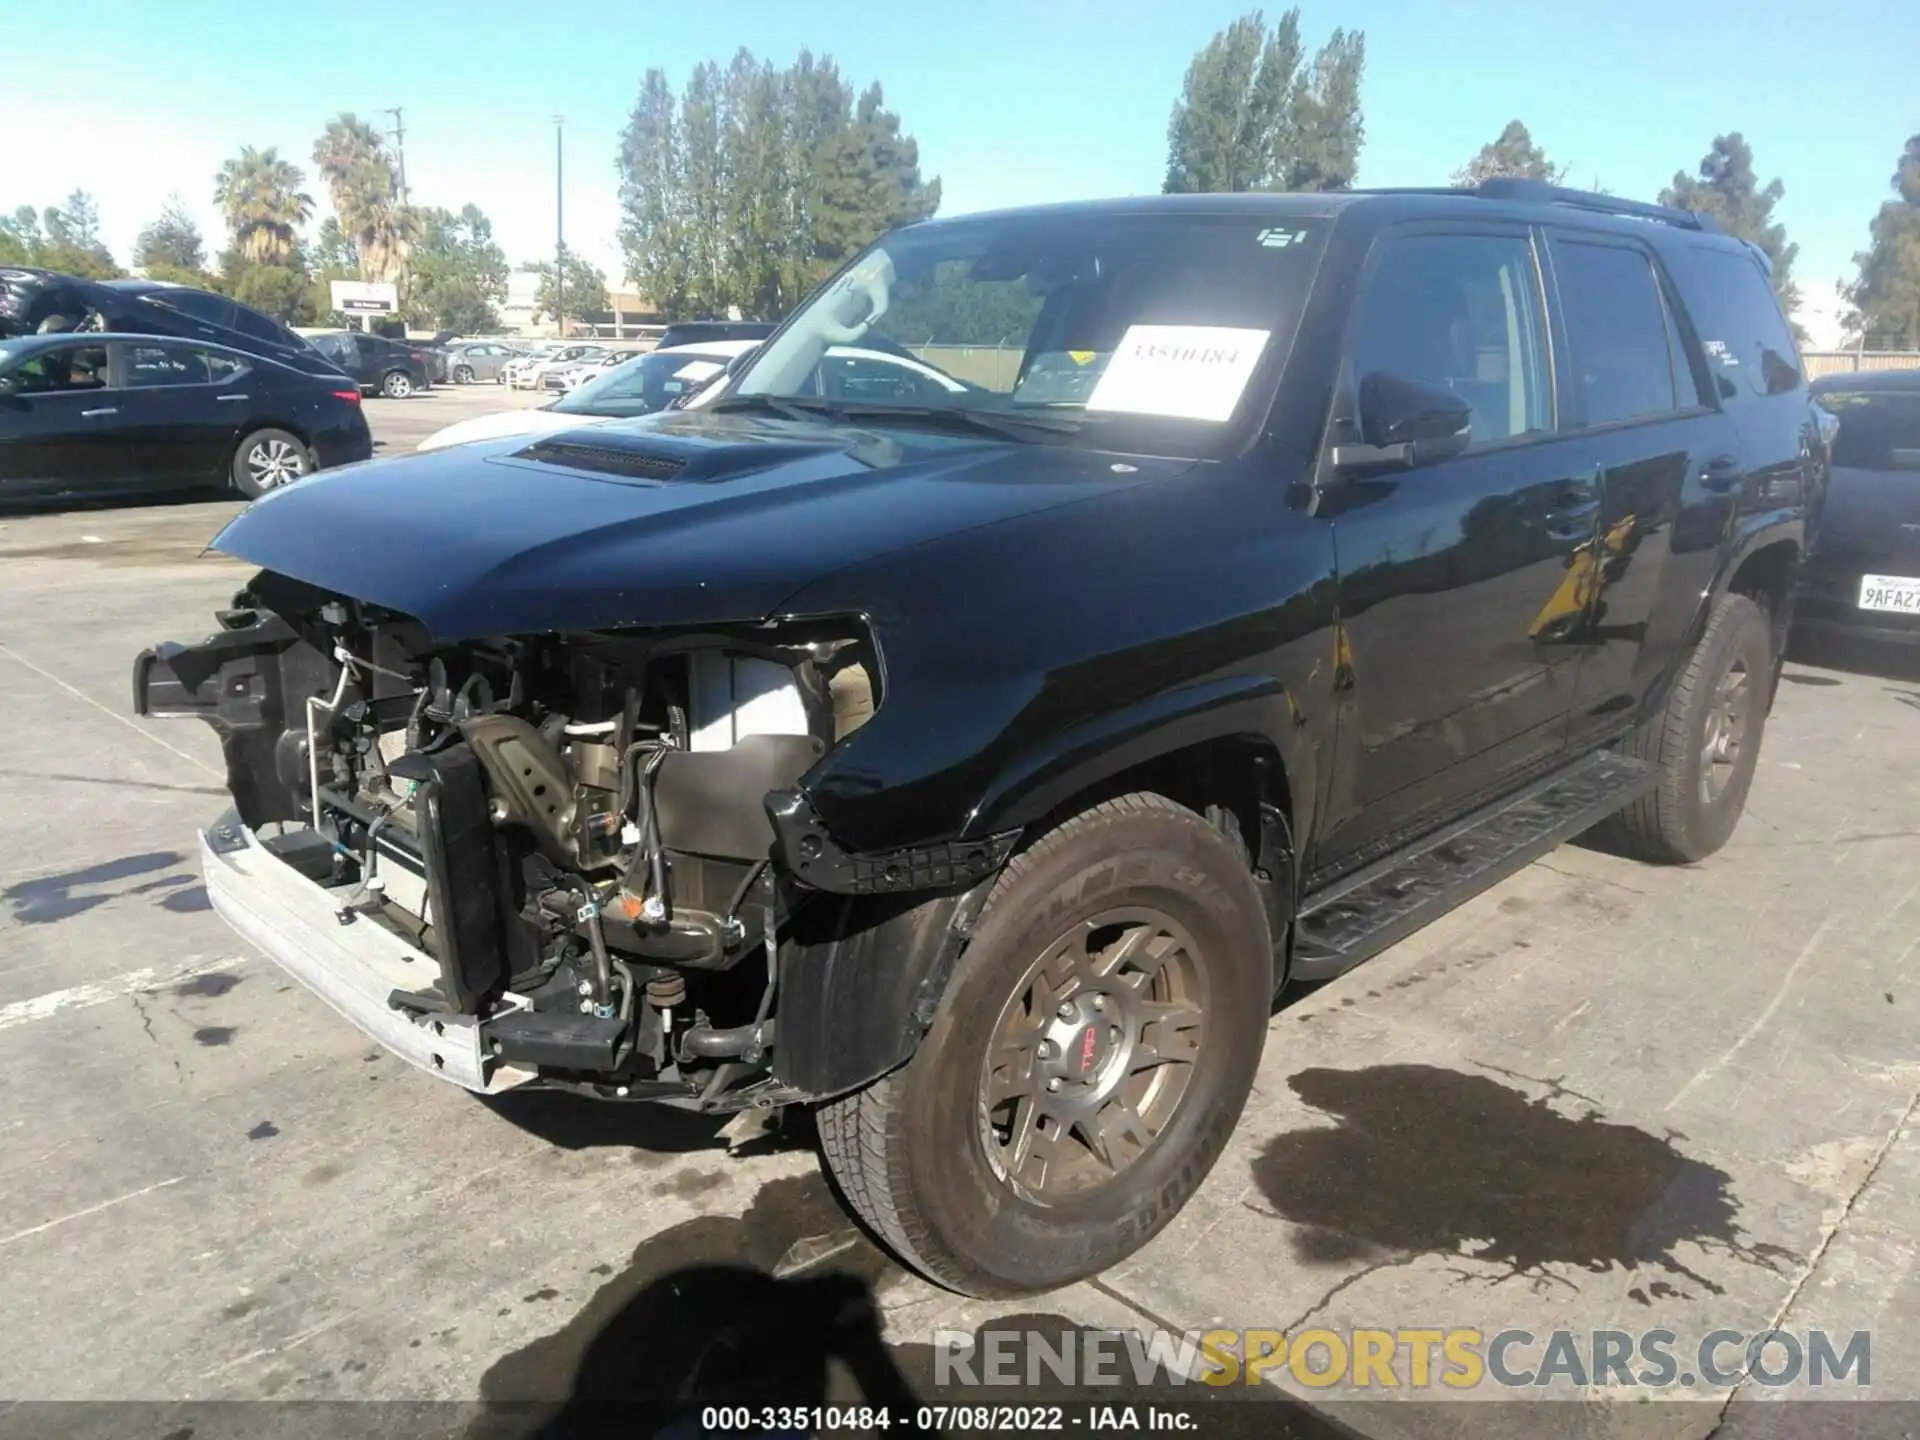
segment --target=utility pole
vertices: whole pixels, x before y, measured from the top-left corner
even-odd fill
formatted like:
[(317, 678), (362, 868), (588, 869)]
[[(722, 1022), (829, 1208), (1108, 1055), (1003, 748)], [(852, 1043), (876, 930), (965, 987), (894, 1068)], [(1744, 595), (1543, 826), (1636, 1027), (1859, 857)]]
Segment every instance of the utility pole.
[(556, 146), (556, 260), (554, 282), (557, 333), (561, 339), (565, 339), (565, 291), (564, 264), (565, 260), (563, 190), (563, 153), (562, 140), (564, 116), (554, 115)]
[(407, 203), (407, 187), (404, 157), (404, 129), (402, 123), (402, 107), (395, 106), (384, 111), (394, 118), (394, 128), (389, 133), (395, 143), (397, 159), (399, 202), (404, 207)]

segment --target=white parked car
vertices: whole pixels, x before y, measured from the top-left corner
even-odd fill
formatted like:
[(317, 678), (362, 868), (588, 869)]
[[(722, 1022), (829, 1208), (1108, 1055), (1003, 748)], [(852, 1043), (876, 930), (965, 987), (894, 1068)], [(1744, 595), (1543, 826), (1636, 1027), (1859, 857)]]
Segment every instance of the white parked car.
[(560, 347), (519, 370), (513, 383), (515, 388), (539, 390), (547, 373), (557, 368), (600, 358), (607, 352), (603, 346), (587, 343), (577, 343)]
[(610, 351), (600, 356), (561, 364), (548, 368), (540, 382), (542, 391), (567, 393), (613, 369), (637, 359), (642, 352), (620, 350)]
[[(422, 450), (488, 439), (537, 434), (607, 420), (649, 415), (677, 403), (696, 409), (726, 389), (720, 380), (730, 363), (758, 347), (758, 340), (712, 342), (651, 352), (610, 368), (548, 405), (476, 417), (447, 427), (419, 443)], [(815, 372), (813, 390), (824, 399), (916, 404), (932, 403), (976, 388), (908, 355), (855, 347), (834, 347), (827, 352)]]

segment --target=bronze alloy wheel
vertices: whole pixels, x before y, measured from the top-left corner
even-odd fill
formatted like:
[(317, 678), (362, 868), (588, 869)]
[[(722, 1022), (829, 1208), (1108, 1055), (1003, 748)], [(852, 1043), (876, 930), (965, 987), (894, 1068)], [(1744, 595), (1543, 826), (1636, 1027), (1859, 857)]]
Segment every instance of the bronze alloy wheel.
[(1702, 803), (1713, 804), (1726, 788), (1738, 767), (1746, 738), (1754, 688), (1745, 660), (1736, 655), (1720, 679), (1710, 700), (1704, 727), (1699, 771)]
[(1205, 972), (1192, 939), (1173, 919), (1149, 907), (1102, 911), (1057, 940), (1031, 965), (1001, 1012), (981, 1070), (978, 1114), (988, 1159), (997, 1176), (1028, 1201), (1042, 1206), (1084, 1195), (1123, 1174), (1149, 1150), (1176, 1112), (1194, 1074), (1206, 1037)]

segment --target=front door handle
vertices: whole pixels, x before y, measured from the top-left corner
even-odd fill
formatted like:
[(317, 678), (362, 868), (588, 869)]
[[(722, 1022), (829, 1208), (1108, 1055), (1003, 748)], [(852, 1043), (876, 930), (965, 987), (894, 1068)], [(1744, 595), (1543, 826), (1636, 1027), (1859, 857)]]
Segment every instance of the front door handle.
[(83, 418), (113, 415), (118, 413), (117, 407), (106, 407), (85, 410), (81, 412)]
[(222, 395), (215, 397), (217, 402), (224, 403), (243, 401), (250, 399), (248, 394), (240, 393), (242, 394), (232, 394)]
[(1704, 468), (1701, 478), (1702, 487), (1716, 493), (1724, 493), (1737, 487), (1742, 479), (1742, 468), (1737, 458), (1723, 455), (1710, 460)]

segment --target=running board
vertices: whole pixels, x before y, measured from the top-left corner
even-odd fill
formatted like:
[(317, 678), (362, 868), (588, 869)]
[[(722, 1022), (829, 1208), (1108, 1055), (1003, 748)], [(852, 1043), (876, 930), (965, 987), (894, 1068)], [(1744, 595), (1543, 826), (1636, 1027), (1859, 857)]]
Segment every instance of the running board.
[(1397, 942), (1655, 788), (1664, 773), (1656, 765), (1603, 750), (1304, 898), (1296, 928), (1291, 978), (1311, 981), (1331, 978)]

